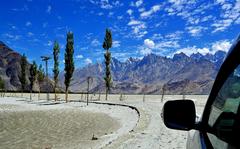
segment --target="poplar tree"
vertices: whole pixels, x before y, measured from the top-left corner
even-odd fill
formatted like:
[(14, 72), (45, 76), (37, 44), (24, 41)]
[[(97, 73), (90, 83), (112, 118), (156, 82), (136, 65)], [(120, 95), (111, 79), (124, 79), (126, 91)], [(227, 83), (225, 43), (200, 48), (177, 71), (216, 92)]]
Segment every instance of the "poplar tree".
[(42, 66), (42, 64), (40, 64), (38, 68), (37, 74), (37, 78), (39, 85), (38, 99), (39, 101), (40, 97), (40, 94), (41, 90), (40, 83), (43, 82), (44, 78), (44, 70)]
[(4, 94), (5, 93), (3, 93), (5, 89), (5, 84), (2, 78), (0, 76), (0, 90), (1, 94), (0, 94), (3, 98)]
[(55, 101), (57, 100), (57, 96), (56, 93), (58, 81), (59, 69), (59, 59), (58, 61), (59, 57), (60, 49), (59, 45), (57, 41), (55, 41), (54, 44), (53, 52), (54, 62), (54, 66), (53, 70), (54, 76), (54, 89), (55, 97)]
[(40, 64), (38, 68), (38, 75), (37, 76), (38, 82), (42, 82), (44, 79), (44, 70), (42, 66), (42, 64)]
[(105, 67), (106, 65), (105, 73), (105, 77), (104, 77), (106, 89), (106, 96), (105, 100), (109, 99), (108, 98), (108, 94), (110, 91), (110, 89), (112, 82), (110, 67), (111, 58), (111, 54), (109, 50), (112, 46), (112, 35), (111, 30), (107, 29), (106, 28), (105, 36), (103, 44), (103, 47), (105, 50), (106, 51), (104, 55), (105, 59)]
[(23, 54), (20, 61), (21, 71), (19, 76), (19, 80), (21, 84), (21, 89), (22, 95), (23, 97), (23, 91), (25, 90), (26, 86), (26, 74), (27, 60), (25, 54)]
[(34, 84), (37, 78), (38, 70), (37, 69), (37, 65), (35, 61), (33, 61), (33, 63), (30, 68), (30, 78), (29, 76), (30, 84), (30, 100), (32, 100), (32, 92)]
[(68, 101), (68, 91), (71, 81), (72, 76), (75, 68), (74, 67), (74, 62), (73, 58), (74, 50), (73, 43), (74, 45), (73, 34), (72, 32), (68, 32), (67, 35), (67, 42), (65, 52), (65, 79), (64, 84), (65, 82), (65, 99), (67, 103)]

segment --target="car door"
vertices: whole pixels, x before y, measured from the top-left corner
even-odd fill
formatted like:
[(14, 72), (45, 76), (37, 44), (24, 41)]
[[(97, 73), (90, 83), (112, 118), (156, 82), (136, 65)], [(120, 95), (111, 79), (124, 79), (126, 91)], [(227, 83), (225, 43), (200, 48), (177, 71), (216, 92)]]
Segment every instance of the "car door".
[(240, 148), (240, 136), (240, 47), (239, 37), (231, 48), (229, 53), (227, 57), (222, 65), (220, 70), (217, 76), (204, 111), (202, 118), (202, 129), (199, 135), (199, 142), (201, 142), (202, 148), (228, 149)]

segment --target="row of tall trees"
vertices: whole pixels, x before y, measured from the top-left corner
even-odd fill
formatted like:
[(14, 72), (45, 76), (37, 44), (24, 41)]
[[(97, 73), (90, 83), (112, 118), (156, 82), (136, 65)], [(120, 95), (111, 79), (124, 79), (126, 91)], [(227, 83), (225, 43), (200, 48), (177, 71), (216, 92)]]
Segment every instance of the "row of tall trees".
[[(65, 72), (64, 77), (65, 75), (65, 82), (64, 80), (65, 88), (65, 99), (67, 103), (68, 101), (68, 95), (69, 89), (72, 79), (73, 73), (75, 69), (74, 62), (74, 37), (72, 32), (68, 32), (67, 35), (65, 52), (64, 56), (65, 66), (64, 70)], [(106, 92), (106, 101), (108, 98), (108, 94), (110, 90), (112, 83), (111, 72), (110, 68), (111, 58), (111, 54), (110, 49), (112, 46), (112, 35), (111, 30), (107, 29), (106, 30), (103, 44), (102, 46), (105, 50), (105, 54), (104, 54), (106, 70), (104, 80), (105, 80)], [(39, 68), (34, 60), (30, 67), (29, 71), (30, 73), (29, 79), (30, 83), (30, 99), (32, 99), (32, 95), (33, 87), (35, 82), (38, 81), (40, 82), (44, 80), (44, 72), (41, 64)], [(57, 100), (57, 94), (56, 96), (58, 80), (59, 72), (59, 59), (60, 47), (57, 41), (54, 42), (53, 52), (54, 66), (53, 70), (54, 84), (55, 100)], [(21, 72), (19, 76), (19, 78), (21, 85), (21, 91), (23, 94), (23, 92), (26, 88), (27, 81), (26, 77), (27, 61), (25, 54), (22, 55), (20, 64), (21, 66)]]
[[(30, 88), (30, 99), (32, 99), (32, 95), (33, 87), (37, 79), (40, 83), (41, 82), (44, 80), (44, 72), (41, 64), (39, 67), (39, 69), (35, 61), (32, 62), (34, 63), (30, 65), (30, 70), (29, 68), (30, 76), (29, 74)], [(27, 59), (25, 55), (26, 54), (23, 54), (20, 61), (21, 71), (19, 77), (18, 75), (19, 79), (19, 80), (21, 84), (21, 92), (23, 97), (23, 93), (26, 89), (27, 82), (26, 75), (26, 71), (28, 66), (27, 65)]]

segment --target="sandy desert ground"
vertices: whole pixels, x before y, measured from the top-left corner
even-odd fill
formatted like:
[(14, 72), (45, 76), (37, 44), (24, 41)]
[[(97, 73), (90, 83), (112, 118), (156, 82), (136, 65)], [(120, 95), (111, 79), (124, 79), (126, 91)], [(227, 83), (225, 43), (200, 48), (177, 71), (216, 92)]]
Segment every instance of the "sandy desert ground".
[[(50, 97), (51, 101), (46, 101), (46, 94), (41, 94), (39, 100), (38, 94), (34, 94), (31, 102), (29, 98), (29, 94), (24, 94), (22, 98), (20, 93), (16, 94), (8, 93), (5, 98), (0, 98), (0, 148), (85, 148), (127, 148), (131, 149), (134, 148), (152, 149), (165, 148), (186, 148), (187, 132), (183, 131), (170, 130), (164, 126), (161, 117), (161, 112), (163, 104), (168, 100), (182, 99), (183, 95), (165, 95), (163, 103), (161, 100), (161, 95), (110, 95), (108, 101), (105, 101), (105, 96), (101, 94), (99, 102), (99, 95), (88, 95), (91, 102), (87, 107), (86, 102), (86, 95), (72, 94), (68, 97), (72, 102), (65, 103), (63, 94), (58, 95), (59, 101), (55, 102), (51, 99), (55, 96), (51, 93)], [(191, 99), (195, 101), (197, 112), (200, 116), (202, 112), (206, 101), (208, 97), (207, 95), (186, 95), (184, 99)], [(138, 111), (129, 107), (121, 105), (127, 105), (135, 107)], [(97, 140), (92, 140), (93, 133)], [(103, 103), (111, 103), (111, 105)]]

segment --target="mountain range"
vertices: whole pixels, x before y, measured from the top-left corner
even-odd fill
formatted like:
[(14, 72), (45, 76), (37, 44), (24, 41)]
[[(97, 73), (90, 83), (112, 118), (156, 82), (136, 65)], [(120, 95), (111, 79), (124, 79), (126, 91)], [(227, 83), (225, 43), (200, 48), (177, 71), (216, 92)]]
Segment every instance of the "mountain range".
[[(111, 93), (144, 94), (161, 94), (163, 91), (163, 87), (166, 94), (209, 94), (215, 78), (220, 67), (226, 55), (226, 53), (222, 51), (217, 51), (216, 53), (203, 55), (199, 53), (196, 53), (189, 56), (183, 53), (176, 54), (171, 58), (161, 56), (154, 54), (145, 55), (142, 59), (133, 58), (131, 57), (124, 62), (122, 62), (115, 58), (112, 58), (111, 64), (112, 80), (112, 84)], [(73, 92), (86, 92), (87, 88), (87, 78), (91, 76), (92, 80), (90, 83), (90, 91), (94, 93), (105, 92), (104, 78), (105, 70), (105, 62), (100, 63), (91, 64), (82, 68), (76, 69), (73, 75), (72, 81), (70, 89)], [(3, 79), (8, 90), (20, 90), (20, 83), (18, 77), (21, 69), (20, 66), (20, 61), (21, 55), (16, 52), (0, 41), (0, 75)], [(46, 82), (36, 84), (35, 90), (52, 90), (52, 85), (48, 86), (47, 87)], [(64, 89), (64, 72), (61, 72), (59, 78), (60, 81), (59, 86)], [(27, 71), (27, 76), (29, 76), (29, 71)], [(31, 64), (28, 63), (28, 69)], [(27, 79), (28, 85), (30, 81)]]
[[(217, 51), (216, 53), (203, 55), (199, 53), (193, 54), (190, 57), (183, 53), (174, 54), (173, 58), (169, 58), (152, 54), (146, 56), (141, 59), (138, 59), (130, 57), (127, 61), (123, 62), (120, 61), (115, 58), (112, 58), (111, 65), (112, 79), (113, 81), (111, 93), (124, 93), (131, 94), (129, 93), (140, 94), (161, 94), (164, 86), (164, 90), (166, 94), (209, 94), (215, 78), (220, 67), (226, 55), (226, 53), (222, 51)], [(97, 93), (98, 92), (104, 92), (105, 88), (104, 83), (105, 63), (100, 63), (89, 65), (83, 68), (76, 70), (73, 76), (73, 82), (71, 88), (72, 91), (81, 92), (85, 92), (87, 89), (87, 78), (92, 76), (92, 81), (90, 85), (91, 92)], [(65, 80), (62, 72), (60, 80)], [(63, 81), (61, 83), (63, 86)]]

